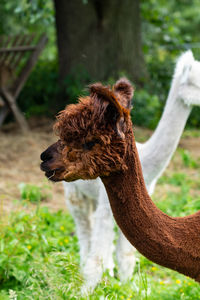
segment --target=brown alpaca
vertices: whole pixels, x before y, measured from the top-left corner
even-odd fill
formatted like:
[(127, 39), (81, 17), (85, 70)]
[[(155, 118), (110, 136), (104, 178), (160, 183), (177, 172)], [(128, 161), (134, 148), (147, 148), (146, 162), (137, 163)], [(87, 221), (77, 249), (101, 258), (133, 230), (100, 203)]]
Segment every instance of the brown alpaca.
[(135, 143), (129, 111), (133, 88), (126, 79), (120, 79), (111, 90), (98, 83), (90, 86), (90, 96), (80, 99), (78, 104), (69, 106), (59, 114), (54, 128), (59, 136), (58, 141), (41, 154), (41, 168), (51, 180), (56, 181), (64, 180), (71, 181), (78, 179), (92, 179), (100, 176), (106, 188), (113, 213), (117, 223), (129, 241), (145, 256), (156, 263), (184, 274), (200, 282), (200, 212), (186, 217), (173, 218), (160, 211), (154, 204), (148, 194), (145, 185)]

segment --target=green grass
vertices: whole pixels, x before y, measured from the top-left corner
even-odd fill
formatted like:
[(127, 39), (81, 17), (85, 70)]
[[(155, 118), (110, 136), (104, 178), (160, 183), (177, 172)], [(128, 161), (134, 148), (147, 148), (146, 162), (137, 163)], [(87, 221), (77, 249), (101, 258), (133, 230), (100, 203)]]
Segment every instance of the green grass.
[[(106, 299), (147, 300), (153, 300), (200, 299), (200, 288), (199, 284), (188, 278), (180, 274), (155, 264), (138, 254), (138, 261), (132, 279), (125, 284), (122, 284), (117, 277), (117, 270), (115, 279), (105, 273), (100, 283), (96, 288), (92, 295), (83, 297), (80, 292), (83, 280), (79, 271), (79, 249), (73, 221), (70, 215), (64, 211), (51, 212), (46, 208), (39, 206), (37, 201), (37, 205), (34, 210), (30, 204), (30, 197), (23, 196), (23, 200), (28, 199), (26, 203), (26, 209), (11, 214), (0, 219), (0, 300), (49, 299), (55, 300), (63, 299), (102, 300)], [(158, 197), (156, 193), (153, 199), (161, 210), (173, 216), (181, 216), (193, 213), (200, 209), (200, 197), (192, 196), (191, 191), (195, 191), (199, 189), (200, 176), (197, 167), (200, 163), (193, 159), (189, 153), (184, 153), (180, 151), (178, 154), (181, 166), (179, 172), (166, 173), (159, 181), (159, 188), (163, 190), (162, 197)], [(41, 191), (35, 188), (28, 187), (28, 193), (34, 194), (32, 190), (36, 191), (36, 196), (41, 200), (43, 196)], [(197, 177), (191, 177), (189, 171), (196, 172)]]
[(186, 137), (200, 137), (200, 133), (199, 129), (189, 128), (191, 129), (188, 129), (184, 130), (183, 135), (184, 139)]
[(20, 192), (21, 200), (29, 201), (33, 203), (37, 203), (41, 201), (45, 200), (51, 196), (47, 191), (48, 191), (50, 187), (48, 185), (44, 185), (41, 187), (32, 184), (28, 184), (21, 182), (23, 183), (20, 183), (18, 187), (19, 187)]

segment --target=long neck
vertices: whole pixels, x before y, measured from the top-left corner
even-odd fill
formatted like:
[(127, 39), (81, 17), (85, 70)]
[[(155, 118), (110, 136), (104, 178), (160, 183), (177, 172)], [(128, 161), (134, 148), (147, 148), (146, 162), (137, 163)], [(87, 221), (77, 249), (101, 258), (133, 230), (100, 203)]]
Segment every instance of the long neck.
[(128, 240), (145, 256), (151, 260), (163, 266), (170, 268), (193, 278), (200, 282), (200, 213), (195, 214), (187, 217), (179, 218), (173, 218), (168, 216), (159, 210), (152, 201), (146, 190), (135, 142), (130, 143), (126, 158), (128, 168), (125, 172), (114, 173), (112, 176), (101, 178), (106, 188), (113, 213), (117, 223)]
[[(155, 131), (150, 139), (144, 144), (138, 147), (141, 161), (144, 172), (145, 181), (147, 185), (151, 184), (152, 180), (161, 175), (161, 174), (168, 164), (177, 146), (189, 115), (191, 111), (192, 107), (185, 104), (184, 101), (178, 98), (178, 93), (180, 86), (180, 78), (173, 78), (172, 84), (165, 107), (163, 114), (159, 123)], [(149, 164), (149, 159), (155, 163)]]

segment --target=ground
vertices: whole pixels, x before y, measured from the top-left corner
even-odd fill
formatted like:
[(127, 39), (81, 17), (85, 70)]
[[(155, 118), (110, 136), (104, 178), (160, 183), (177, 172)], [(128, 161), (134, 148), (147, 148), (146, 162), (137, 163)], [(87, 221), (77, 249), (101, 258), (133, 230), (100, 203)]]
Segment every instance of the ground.
[[(132, 279), (124, 284), (120, 282), (117, 276), (117, 267), (115, 271), (115, 277), (110, 277), (106, 272), (102, 280), (93, 293), (88, 297), (81, 297), (80, 292), (82, 281), (80, 272), (78, 243), (72, 218), (68, 213), (65, 205), (62, 184), (48, 182), (40, 168), (40, 153), (48, 146), (56, 140), (52, 130), (53, 121), (45, 119), (35, 119), (30, 122), (31, 131), (27, 136), (21, 134), (16, 124), (7, 124), (0, 129), (0, 300), (8, 300), (15, 299), (20, 300), (29, 299), (72, 300), (76, 299), (83, 300), (115, 299), (138, 300), (187, 300), (200, 299), (200, 288), (198, 283), (182, 275), (153, 263), (137, 253), (137, 264)], [(172, 216), (184, 216), (200, 210), (200, 154), (199, 150), (200, 142), (200, 130), (185, 130), (176, 152), (165, 172), (158, 182), (153, 198), (157, 206), (163, 211)], [(43, 187), (48, 186), (48, 196), (41, 206), (48, 206), (49, 209), (20, 199), (19, 183), (23, 183)], [(135, 127), (136, 141), (144, 142), (153, 132), (143, 128)]]
[(44, 205), (56, 210), (61, 208), (65, 209), (64, 197), (61, 183), (55, 184), (48, 182), (44, 176), (44, 174), (40, 169), (40, 154), (51, 144), (58, 138), (54, 135), (52, 129), (53, 121), (45, 119), (37, 119), (30, 122), (31, 129), (30, 133), (27, 135), (22, 134), (18, 128), (17, 124), (9, 124), (2, 127), (0, 131), (0, 200), (3, 201), (3, 206), (4, 210), (10, 210), (14, 208), (13, 199), (20, 199), (20, 193), (18, 185), (22, 182), (29, 183), (41, 186), (47, 184), (50, 186), (52, 194), (52, 198), (48, 199)]
[[(53, 121), (43, 118), (30, 120), (30, 125), (31, 129), (29, 134), (25, 135), (21, 133), (16, 123), (7, 124), (0, 128), (0, 201), (4, 211), (9, 211), (17, 208), (13, 203), (13, 199), (19, 199), (20, 197), (19, 185), (21, 182), (34, 184), (40, 186), (48, 185), (50, 187), (52, 196), (47, 199), (43, 204), (54, 210), (62, 209), (66, 209), (63, 192), (62, 183), (58, 183), (54, 184), (47, 181), (40, 169), (40, 153), (48, 146), (58, 139), (54, 134), (52, 129)], [(179, 147), (189, 150), (194, 159), (199, 159), (200, 155), (199, 151), (200, 141), (200, 136), (195, 131), (191, 133), (186, 131), (180, 142)], [(150, 130), (141, 128), (135, 127), (136, 140), (140, 141), (144, 141), (153, 133)], [(175, 158), (168, 168), (167, 172), (179, 172), (179, 167), (180, 157), (175, 154)], [(158, 186), (156, 191), (157, 195), (163, 192), (163, 186)], [(195, 172), (199, 170), (189, 169), (186, 173), (191, 172), (191, 176), (195, 176)], [(184, 171), (182, 166), (181, 172)]]

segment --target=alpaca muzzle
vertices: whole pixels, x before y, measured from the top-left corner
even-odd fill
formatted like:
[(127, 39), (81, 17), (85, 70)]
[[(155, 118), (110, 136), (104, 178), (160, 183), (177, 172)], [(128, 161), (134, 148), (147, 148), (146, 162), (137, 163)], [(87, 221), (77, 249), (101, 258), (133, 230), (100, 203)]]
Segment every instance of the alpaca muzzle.
[(63, 180), (60, 177), (60, 176), (64, 171), (65, 170), (64, 167), (57, 168), (55, 169), (50, 169), (52, 168), (48, 166), (48, 162), (47, 161), (40, 163), (40, 168), (44, 173), (45, 171), (45, 176), (50, 180), (55, 182)]
[(57, 150), (57, 142), (49, 147), (43, 152), (41, 153), (40, 157), (42, 161), (40, 165), (40, 169), (44, 172), (45, 172), (45, 175), (49, 180), (54, 181), (60, 181), (62, 180), (61, 176), (65, 169), (61, 162), (58, 158), (59, 158), (59, 154)]

